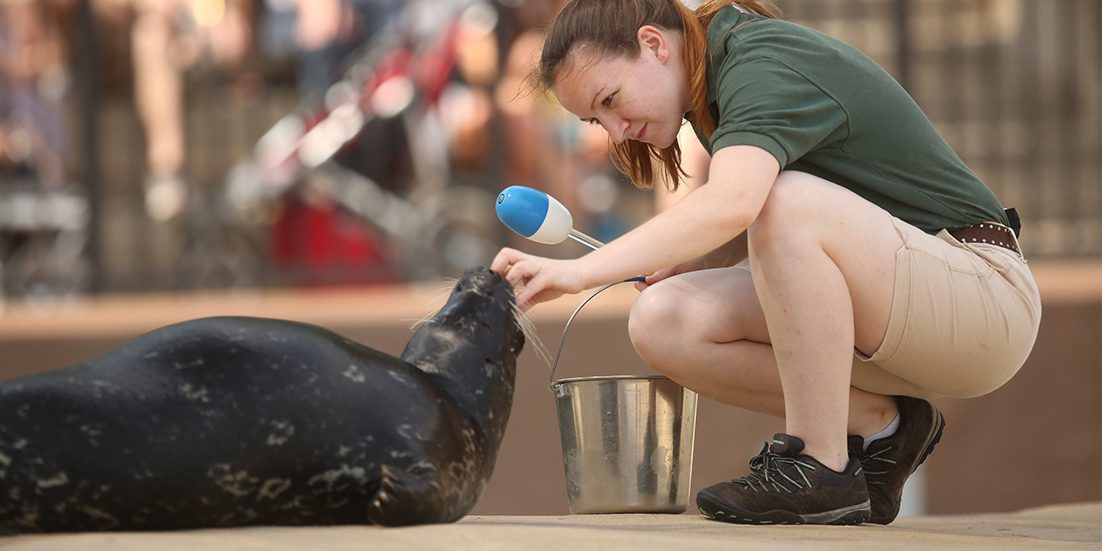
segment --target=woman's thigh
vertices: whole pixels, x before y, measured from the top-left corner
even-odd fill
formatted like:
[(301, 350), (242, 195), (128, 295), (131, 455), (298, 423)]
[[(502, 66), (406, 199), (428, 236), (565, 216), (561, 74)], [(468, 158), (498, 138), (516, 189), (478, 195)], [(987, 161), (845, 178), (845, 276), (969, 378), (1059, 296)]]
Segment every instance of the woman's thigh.
[[(778, 177), (763, 209), (749, 230), (749, 244), (755, 272), (764, 285), (783, 296), (783, 285), (830, 285), (839, 281), (847, 287), (841, 296), (836, 288), (823, 288), (822, 296), (847, 297), (849, 304), (807, 306), (818, 310), (799, 314), (822, 318), (821, 323), (852, 323), (854, 347), (865, 352), (880, 347), (890, 316), (896, 253), (902, 242), (887, 211), (844, 187), (810, 174), (786, 170)], [(823, 272), (823, 255), (833, 265), (829, 273)], [(799, 308), (798, 303), (785, 308)]]
[(653, 326), (650, 333), (662, 333), (687, 342), (707, 341), (717, 343), (725, 343), (743, 340), (766, 344), (770, 342), (764, 315), (754, 289), (751, 272), (746, 264), (736, 266), (689, 272), (668, 278), (644, 290), (633, 309), (633, 318), (641, 318)]

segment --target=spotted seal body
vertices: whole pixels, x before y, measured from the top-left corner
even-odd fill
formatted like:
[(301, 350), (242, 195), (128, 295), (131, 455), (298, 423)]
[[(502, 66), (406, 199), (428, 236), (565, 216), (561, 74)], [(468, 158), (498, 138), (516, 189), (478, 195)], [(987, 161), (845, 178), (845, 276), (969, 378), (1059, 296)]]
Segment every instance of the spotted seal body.
[(318, 327), (282, 320), (234, 317), (207, 318), (159, 328), (89, 362), (0, 384), (0, 531), (164, 530), (214, 526), (372, 523), (394, 525), (455, 521), (471, 510), (489, 478), (511, 408), (516, 359), (524, 340), (513, 315), (511, 287), (497, 275), (483, 268), (469, 271), (458, 281), (447, 304), (415, 333), (400, 359), (361, 345)]

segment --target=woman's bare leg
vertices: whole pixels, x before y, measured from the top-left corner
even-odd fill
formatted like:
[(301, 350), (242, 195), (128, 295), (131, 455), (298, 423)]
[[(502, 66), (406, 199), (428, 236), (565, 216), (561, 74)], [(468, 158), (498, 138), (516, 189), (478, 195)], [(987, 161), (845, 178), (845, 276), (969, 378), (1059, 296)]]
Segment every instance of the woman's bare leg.
[(758, 286), (745, 269), (729, 268), (689, 273), (660, 283), (642, 294), (632, 311), (629, 330), (636, 348), (649, 365), (684, 385), (721, 402), (786, 418), (786, 431), (804, 440), (807, 452), (831, 468), (842, 469), (847, 461), (846, 433), (869, 435), (884, 427), (896, 414), (895, 400), (849, 386), (854, 344), (867, 354), (877, 349), (883, 339), (891, 306), (895, 251), (902, 245), (887, 213), (835, 184), (801, 173), (783, 173), (758, 221), (750, 230), (751, 257)]

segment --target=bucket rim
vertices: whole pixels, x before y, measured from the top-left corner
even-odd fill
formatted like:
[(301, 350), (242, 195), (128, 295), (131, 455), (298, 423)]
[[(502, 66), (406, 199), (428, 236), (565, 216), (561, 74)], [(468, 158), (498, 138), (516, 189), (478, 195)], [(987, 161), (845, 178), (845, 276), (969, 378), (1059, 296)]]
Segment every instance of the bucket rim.
[(574, 377), (559, 379), (552, 381), (552, 386), (557, 386), (568, 383), (587, 382), (618, 380), (670, 380), (669, 377), (662, 375), (651, 375), (620, 375), (590, 376)]

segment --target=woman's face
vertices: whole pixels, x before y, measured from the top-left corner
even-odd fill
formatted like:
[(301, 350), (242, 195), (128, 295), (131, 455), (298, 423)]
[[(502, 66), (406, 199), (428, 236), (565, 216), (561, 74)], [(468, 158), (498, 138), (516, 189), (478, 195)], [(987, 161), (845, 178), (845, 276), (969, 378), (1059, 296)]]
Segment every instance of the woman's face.
[(568, 56), (552, 89), (561, 104), (584, 121), (603, 126), (615, 144), (634, 139), (663, 149), (674, 143), (688, 107), (685, 75), (681, 64), (680, 35), (651, 26), (642, 26), (637, 34), (641, 50), (637, 58), (601, 56), (588, 47), (575, 48)]

